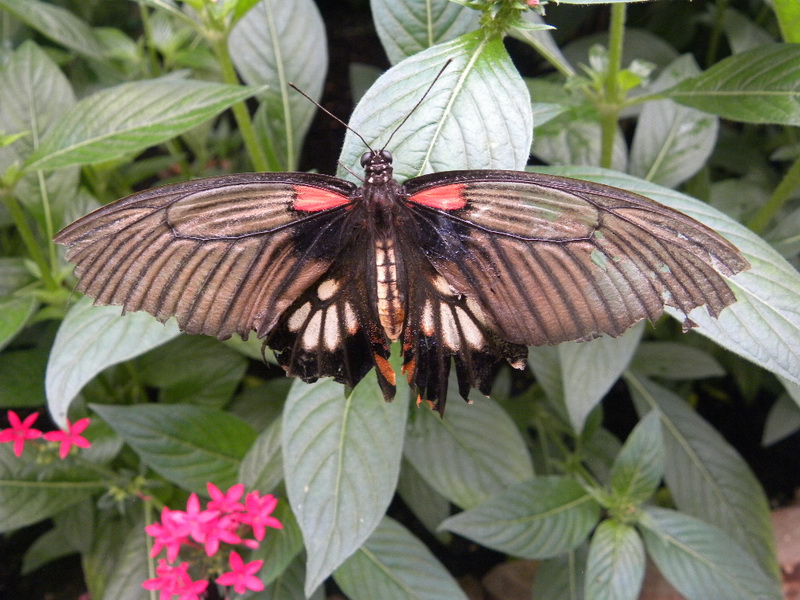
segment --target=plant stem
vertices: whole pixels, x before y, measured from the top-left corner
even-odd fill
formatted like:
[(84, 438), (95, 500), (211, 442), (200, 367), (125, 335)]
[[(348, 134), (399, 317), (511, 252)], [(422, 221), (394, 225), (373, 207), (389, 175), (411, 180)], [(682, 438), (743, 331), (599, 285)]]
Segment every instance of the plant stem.
[[(244, 102), (240, 102), (233, 105), (232, 110), (240, 133), (242, 137), (253, 167), (257, 171), (271, 171), (280, 170), (280, 163), (272, 148), (267, 144), (265, 148), (259, 144), (254, 131), (249, 113)], [(224, 83), (239, 85), (239, 81), (229, 54), (227, 44), (227, 36), (223, 35), (213, 41), (213, 47), (220, 65)]]
[(714, 13), (714, 18), (711, 31), (705, 60), (707, 69), (715, 63), (721, 38), (725, 12), (728, 6), (728, 0), (717, 0), (716, 5), (716, 9)]
[(2, 196), (8, 210), (14, 222), (16, 228), (30, 256), (38, 266), (41, 278), (45, 284), (45, 288), (52, 291), (58, 289), (59, 285), (54, 278), (46, 257), (38, 243), (30, 227), (24, 211), (18, 200), (13, 195), (12, 190), (4, 190)]
[(758, 212), (747, 224), (750, 229), (756, 233), (761, 234), (784, 205), (789, 198), (792, 192), (800, 186), (800, 157), (798, 157), (788, 170), (784, 177), (778, 185), (769, 199), (761, 208)]
[(612, 164), (614, 143), (622, 100), (619, 85), (619, 75), (621, 66), (626, 14), (626, 8), (624, 3), (616, 3), (611, 6), (611, 18), (609, 36), (608, 68), (605, 79), (603, 99), (599, 107), (601, 127), (601, 167), (610, 168)]

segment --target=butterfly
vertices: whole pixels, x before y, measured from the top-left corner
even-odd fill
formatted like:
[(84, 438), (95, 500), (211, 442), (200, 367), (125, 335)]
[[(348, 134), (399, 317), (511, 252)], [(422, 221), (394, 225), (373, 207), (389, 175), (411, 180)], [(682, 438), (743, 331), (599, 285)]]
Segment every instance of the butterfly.
[[(488, 395), (496, 365), (504, 359), (515, 368), (524, 368), (528, 346), (619, 335), (641, 319), (657, 320), (667, 304), (685, 313), (703, 304), (714, 317), (736, 299), (721, 275), (730, 276), (750, 266), (735, 247), (718, 234), (689, 217), (632, 192), (579, 180), (518, 171), (472, 170), (432, 173), (397, 183), (392, 176), (392, 155), (384, 149), (367, 151), (360, 160), (366, 174), (362, 186), (328, 175), (308, 173), (249, 173), (194, 180), (136, 193), (92, 212), (59, 232), (54, 241), (67, 247), (67, 259), (75, 263), (78, 290), (94, 298), (96, 304), (120, 305), (127, 311), (147, 311), (162, 321), (174, 316), (183, 332), (226, 338), (256, 332), (288, 374), (309, 382), (327, 376), (352, 388), (374, 367), (385, 399), (392, 400), (396, 389), (395, 373), (388, 361), (392, 341), (402, 343), (403, 373), (419, 397), (443, 414), (451, 367), (454, 363), (460, 395), (466, 399), (471, 387)], [(695, 326), (685, 315), (684, 330)]]

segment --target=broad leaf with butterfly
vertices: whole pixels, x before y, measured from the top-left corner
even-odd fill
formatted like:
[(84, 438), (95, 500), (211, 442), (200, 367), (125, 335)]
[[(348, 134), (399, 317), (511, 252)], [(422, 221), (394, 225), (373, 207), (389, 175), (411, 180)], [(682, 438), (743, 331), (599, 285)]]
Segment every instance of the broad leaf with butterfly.
[(451, 367), (454, 363), (459, 390), (464, 399), (473, 386), (488, 395), (495, 366), (503, 359), (519, 369), (525, 365), (526, 346), (590, 339), (603, 334), (618, 336), (641, 319), (657, 320), (666, 304), (687, 313), (703, 304), (714, 317), (736, 300), (724, 279), (749, 267), (737, 249), (718, 234), (687, 216), (637, 194), (595, 183), (519, 171), (471, 170), (430, 173), (399, 183), (393, 179), (392, 155), (382, 146), (362, 154), (363, 185), (326, 175), (305, 173), (250, 173), (189, 181), (140, 192), (99, 209), (62, 230), (54, 240), (68, 247), (67, 258), (75, 263), (79, 289), (99, 303), (121, 305), (127, 311), (145, 310), (162, 320), (175, 316), (183, 332), (227, 338), (236, 333), (245, 338), (253, 331), (270, 347), (288, 374), (309, 381), (328, 376), (352, 388), (374, 367), (386, 400), (395, 397), (395, 374), (388, 361), (392, 341), (402, 343), (403, 372), (418, 395), (443, 413)]

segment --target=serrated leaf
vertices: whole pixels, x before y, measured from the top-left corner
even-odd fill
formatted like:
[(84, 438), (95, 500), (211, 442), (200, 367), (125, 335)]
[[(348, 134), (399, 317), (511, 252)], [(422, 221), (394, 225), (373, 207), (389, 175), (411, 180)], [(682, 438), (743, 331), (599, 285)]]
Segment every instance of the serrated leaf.
[(473, 392), (474, 404), (468, 405), (459, 397), (455, 383), (450, 382), (447, 406), (447, 417), (443, 419), (426, 407), (413, 408), (406, 438), (404, 455), (429, 485), (461, 508), (472, 508), (511, 485), (533, 477), (533, 468), (527, 448), (518, 429), (509, 416), (495, 401)]
[(297, 161), (303, 140), (316, 110), (314, 105), (287, 85), (292, 82), (314, 99), (320, 99), (328, 62), (325, 28), (317, 7), (311, 0), (262, 0), (245, 14), (231, 32), (228, 41), (232, 60), (245, 82), (251, 85), (267, 84), (267, 89), (258, 97), (261, 104), (256, 122), (262, 126), (262, 132), (276, 151), (280, 150), (279, 160), (285, 171), (297, 170)]
[(746, 463), (721, 435), (708, 424), (680, 398), (668, 390), (630, 371), (625, 378), (631, 391), (638, 413), (643, 414), (655, 409), (661, 414), (666, 459), (665, 478), (675, 504), (681, 511), (691, 514), (717, 526), (728, 534), (758, 562), (764, 572), (777, 575), (778, 569), (773, 531), (771, 525), (768, 501), (759, 483)]
[(707, 600), (711, 598), (723, 598), (727, 600), (779, 600), (783, 597), (777, 576), (773, 578), (767, 577), (752, 558), (733, 540), (721, 530), (698, 519), (672, 510), (648, 507), (640, 521), (641, 529), (648, 553), (668, 581), (688, 600)]
[(593, 536), (590, 544), (585, 583), (585, 600), (637, 600), (645, 573), (645, 555), (643, 542), (634, 528), (628, 525), (605, 519), (598, 527)]
[(48, 38), (78, 53), (91, 58), (102, 60), (104, 56), (102, 47), (95, 37), (92, 29), (83, 21), (71, 12), (54, 4), (32, 0), (0, 0), (0, 7), (8, 11), (27, 25)]
[(10, 295), (6, 296), (0, 296), (0, 350), (9, 344), (14, 338), (24, 327), (36, 309), (38, 305), (36, 298), (32, 295)]
[(648, 341), (640, 344), (631, 363), (631, 368), (645, 375), (674, 380), (689, 380), (723, 376), (725, 371), (718, 361), (711, 355), (703, 350), (679, 342), (659, 341)]
[(256, 438), (255, 432), (245, 423), (236, 417), (220, 410), (195, 405), (147, 405), (121, 406), (90, 404), (91, 408), (134, 449), (143, 462), (166, 479), (190, 491), (205, 494), (207, 482), (211, 482), (221, 489), (226, 489), (236, 484), (240, 462)]
[(14, 456), (12, 444), (1, 444), (0, 449), (0, 532), (11, 531), (42, 520), (62, 511), (67, 507), (103, 490), (106, 484), (99, 480), (97, 474), (91, 470), (66, 466), (62, 463), (51, 465), (47, 468), (37, 464), (35, 458), (35, 453), (29, 449), (24, 451), (21, 457)]
[(25, 166), (26, 170), (62, 168), (73, 165), (83, 165), (114, 160), (166, 141), (216, 115), (257, 92), (254, 88), (208, 82), (164, 78), (131, 82), (105, 89), (81, 100), (65, 114), (43, 139), (40, 146), (28, 160)]
[(582, 431), (587, 417), (627, 367), (637, 347), (644, 328), (642, 323), (630, 329), (618, 338), (603, 336), (589, 342), (567, 342), (554, 347), (530, 347), (528, 353), (529, 365), (552, 401), (564, 403), (573, 429), (577, 432)]
[(522, 558), (550, 558), (576, 548), (597, 524), (600, 511), (599, 505), (575, 481), (561, 477), (538, 477), (513, 486), (495, 495), (481, 505), (445, 520), (440, 527), (493, 549)]
[(161, 325), (154, 317), (142, 312), (132, 313), (122, 317), (120, 308), (111, 306), (93, 306), (90, 298), (82, 298), (69, 310), (61, 324), (50, 354), (45, 382), (49, 412), (57, 424), (65, 427), (67, 412), (70, 404), (82, 387), (105, 368), (135, 357), (173, 338), (180, 333), (174, 320)]
[(800, 51), (798, 44), (783, 44), (777, 43), (751, 49), (724, 59), (699, 75), (686, 80), (665, 92), (666, 96), (682, 104), (712, 113), (727, 119), (752, 123), (800, 125)]
[(638, 423), (629, 436), (612, 467), (610, 482), (614, 493), (625, 498), (630, 502), (641, 503), (648, 499), (655, 491), (663, 476), (665, 457), (659, 415), (657, 411), (652, 411)]
[[(680, 105), (669, 99), (646, 102), (641, 111), (631, 147), (629, 169), (630, 173), (667, 187), (674, 187), (690, 178), (704, 165), (713, 150), (717, 139), (718, 119), (704, 112)], [(653, 90), (665, 89), (686, 78), (698, 73), (699, 69), (691, 55), (686, 55), (679, 58), (665, 68), (653, 84)]]
[(372, 370), (347, 398), (341, 385), (329, 380), (309, 385), (296, 381), (286, 401), (282, 424), (283, 463), (288, 497), (303, 534), (308, 557), (305, 591), (309, 594), (368, 538), (381, 519), (395, 491), (402, 453), (408, 394), (403, 378), (398, 379), (398, 394), (394, 403), (385, 403)]
[[(718, 318), (711, 317), (703, 306), (690, 312), (690, 318), (700, 326), (694, 330), (735, 353), (795, 383), (800, 382), (800, 274), (765, 241), (743, 226), (706, 204), (675, 191), (664, 188), (624, 174), (598, 169), (560, 167), (556, 169), (542, 169), (543, 172), (586, 179), (626, 189), (643, 195), (687, 214), (719, 233), (736, 245), (751, 264), (751, 269), (732, 277), (723, 277), (735, 293), (738, 301), (724, 310)], [(684, 316), (669, 306), (665, 311), (682, 321)]]
[(347, 596), (353, 600), (463, 600), (468, 598), (452, 577), (420, 540), (416, 538), (404, 527), (389, 517), (385, 517), (358, 551), (345, 561), (334, 573), (335, 580)]
[(451, 40), (478, 28), (479, 12), (447, 0), (371, 0), (371, 8), (376, 30), (386, 53), (391, 63), (395, 64), (434, 45)]
[[(486, 39), (479, 31), (430, 48), (403, 61), (382, 75), (359, 102), (349, 124), (363, 135), (373, 148), (382, 148), (391, 134), (411, 110), (448, 60), (452, 59), (425, 100), (398, 131), (388, 149), (395, 155), (394, 170), (396, 178), (401, 180), (424, 173), (459, 168), (521, 169), (527, 162), (532, 132), (530, 101), (527, 89), (498, 37)], [(365, 149), (363, 143), (348, 131), (340, 162), (355, 170), (360, 170), (359, 160)], [(339, 175), (345, 178), (352, 178), (343, 167)]]

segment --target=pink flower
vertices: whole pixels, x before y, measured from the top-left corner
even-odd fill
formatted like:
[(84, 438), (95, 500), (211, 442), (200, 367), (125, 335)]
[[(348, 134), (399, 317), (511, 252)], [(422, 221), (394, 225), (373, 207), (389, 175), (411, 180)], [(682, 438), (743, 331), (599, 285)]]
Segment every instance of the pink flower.
[(180, 511), (170, 511), (167, 507), (163, 507), (161, 517), (161, 523), (154, 523), (145, 527), (146, 533), (155, 539), (150, 555), (151, 557), (155, 557), (163, 548), (167, 548), (167, 558), (169, 562), (174, 562), (178, 555), (181, 545), (188, 541), (188, 533), (184, 525), (180, 521)]
[(192, 581), (188, 573), (189, 564), (184, 562), (177, 566), (170, 566), (165, 559), (160, 559), (159, 564), (156, 568), (157, 577), (149, 579), (142, 583), (142, 587), (148, 590), (160, 590), (159, 600), (171, 600), (173, 595), (179, 595), (180, 600), (200, 600), (199, 595), (205, 591), (208, 585), (208, 581)]
[(246, 513), (241, 518), (242, 522), (248, 524), (252, 527), (254, 536), (259, 541), (263, 539), (265, 534), (265, 528), (270, 527), (278, 529), (282, 529), (282, 524), (277, 518), (270, 516), (278, 504), (278, 500), (272, 494), (261, 497), (259, 492), (255, 491), (248, 494), (246, 498)]
[(237, 552), (231, 552), (229, 561), (232, 571), (224, 573), (217, 578), (216, 582), (224, 586), (233, 585), (235, 593), (242, 594), (247, 590), (258, 591), (262, 591), (265, 587), (262, 581), (254, 575), (263, 565), (264, 560), (257, 560), (245, 564)]
[(200, 504), (197, 494), (192, 493), (187, 502), (187, 508), (186, 512), (180, 511), (172, 511), (170, 514), (173, 520), (181, 525), (184, 532), (200, 543), (204, 543), (206, 536), (206, 532), (209, 527), (218, 517), (218, 512), (210, 510), (200, 510)]
[(244, 485), (240, 483), (233, 486), (224, 494), (213, 483), (207, 482), (208, 495), (213, 499), (208, 503), (207, 508), (217, 510), (221, 513), (231, 513), (244, 510), (244, 506), (238, 501), (241, 497), (244, 491)]
[(232, 544), (237, 544), (242, 543), (242, 538), (235, 532), (239, 525), (238, 520), (229, 515), (224, 515), (208, 523), (204, 531), (205, 536), (203, 541), (205, 550), (207, 556), (213, 556), (218, 550), (221, 542)]
[(86, 448), (90, 447), (90, 442), (80, 434), (89, 426), (90, 422), (89, 418), (78, 419), (73, 425), (67, 418), (67, 431), (57, 431), (49, 432), (44, 435), (44, 439), (55, 442), (61, 442), (59, 453), (61, 459), (65, 458), (73, 445), (82, 448)]
[(13, 410), (8, 410), (8, 419), (11, 427), (0, 432), (0, 443), (13, 442), (13, 452), (17, 457), (21, 456), (26, 441), (38, 438), (42, 435), (41, 431), (31, 427), (38, 417), (40, 413), (34, 412), (21, 421), (18, 416)]

